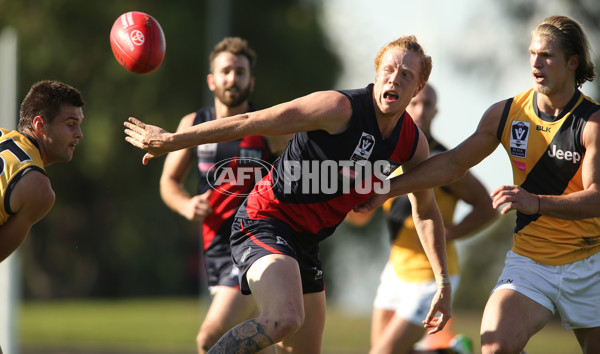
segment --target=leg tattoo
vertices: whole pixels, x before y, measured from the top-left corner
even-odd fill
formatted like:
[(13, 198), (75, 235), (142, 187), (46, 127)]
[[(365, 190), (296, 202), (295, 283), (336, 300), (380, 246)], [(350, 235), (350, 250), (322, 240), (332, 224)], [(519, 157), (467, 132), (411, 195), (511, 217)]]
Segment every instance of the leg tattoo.
[(264, 326), (254, 319), (251, 319), (238, 325), (227, 332), (223, 336), (207, 354), (226, 354), (235, 353), (246, 354), (255, 353), (275, 343), (273, 341), (265, 332)]

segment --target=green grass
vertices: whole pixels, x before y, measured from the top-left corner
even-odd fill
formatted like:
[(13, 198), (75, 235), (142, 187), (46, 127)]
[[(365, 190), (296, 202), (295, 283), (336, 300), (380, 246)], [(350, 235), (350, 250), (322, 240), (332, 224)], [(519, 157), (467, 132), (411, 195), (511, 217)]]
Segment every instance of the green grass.
[(176, 351), (192, 353), (195, 349), (195, 337), (204, 309), (196, 299), (131, 299), (127, 300), (103, 301), (75, 301), (25, 302), (21, 308), (20, 324), (21, 346), (46, 349), (55, 348), (92, 349), (160, 352), (171, 353)]
[[(158, 354), (195, 353), (194, 339), (202, 317), (206, 310), (206, 305), (196, 299), (162, 298), (160, 299), (124, 299), (111, 301), (101, 300), (37, 301), (22, 303), (19, 319), (20, 346), (29, 353), (38, 353), (62, 350), (61, 353), (100, 351), (131, 353), (154, 353)], [(328, 309), (323, 342), (323, 354), (349, 354), (368, 353), (369, 341), (370, 320), (369, 316), (351, 315), (332, 305)], [(529, 354), (568, 354), (581, 352), (574, 336), (571, 332), (563, 330), (558, 322), (553, 322), (532, 338), (526, 349)], [(480, 317), (480, 313), (456, 310), (454, 328), (474, 339), (477, 348)]]

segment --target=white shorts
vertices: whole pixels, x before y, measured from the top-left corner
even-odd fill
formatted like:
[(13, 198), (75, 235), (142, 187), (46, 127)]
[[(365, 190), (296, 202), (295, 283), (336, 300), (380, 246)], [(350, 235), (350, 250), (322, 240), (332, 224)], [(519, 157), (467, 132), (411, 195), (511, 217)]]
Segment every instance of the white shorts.
[[(402, 280), (395, 274), (393, 267), (390, 263), (387, 263), (381, 275), (379, 284), (374, 302), (374, 307), (395, 312), (396, 315), (408, 321), (417, 325), (421, 325), (430, 309), (432, 300), (437, 290), (437, 286), (435, 280), (415, 283)], [(451, 276), (452, 291), (453, 295), (460, 279), (459, 275)]]
[(506, 257), (505, 266), (493, 291), (497, 289), (510, 289), (521, 293), (550, 310), (554, 314), (557, 310), (561, 317), (563, 326), (567, 330), (579, 328), (591, 328), (600, 326), (600, 252), (577, 262), (559, 266), (552, 266), (540, 264), (528, 258), (509, 251)]

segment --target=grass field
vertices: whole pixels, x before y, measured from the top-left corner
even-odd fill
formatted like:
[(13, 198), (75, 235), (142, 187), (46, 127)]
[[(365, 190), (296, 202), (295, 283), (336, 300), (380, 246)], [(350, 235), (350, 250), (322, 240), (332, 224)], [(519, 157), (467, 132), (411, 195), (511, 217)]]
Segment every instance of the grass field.
[[(162, 299), (141, 299), (78, 301), (26, 302), (22, 304), (18, 321), (22, 354), (166, 354), (195, 353), (194, 338), (202, 317), (206, 309), (204, 304), (196, 299)], [(355, 354), (368, 352), (370, 320), (366, 315), (350, 315), (332, 305), (328, 309), (323, 345), (323, 354)], [(572, 333), (561, 329), (559, 322), (552, 322), (531, 340), (526, 349), (529, 354), (568, 354), (581, 352)], [(480, 313), (470, 312), (455, 310), (455, 328), (478, 341)]]

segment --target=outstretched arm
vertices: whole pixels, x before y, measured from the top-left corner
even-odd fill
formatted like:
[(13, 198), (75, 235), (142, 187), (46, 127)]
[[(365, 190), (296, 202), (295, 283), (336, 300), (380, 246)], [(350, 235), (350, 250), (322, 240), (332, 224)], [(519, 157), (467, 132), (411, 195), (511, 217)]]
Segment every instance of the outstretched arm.
[(435, 155), (410, 171), (393, 178), (391, 182), (390, 192), (384, 196), (375, 196), (356, 208), (355, 211), (365, 212), (379, 206), (388, 198), (412, 192), (449, 184), (464, 176), (467, 171), (492, 153), (499, 144), (496, 134), (502, 111), (504, 107), (505, 101), (492, 105), (483, 116), (475, 132), (464, 141), (454, 148), (443, 153)]
[(393, 179), (391, 193), (395, 195), (405, 194), (413, 191), (450, 184), (464, 176), (469, 169), (476, 165), (493, 152), (499, 144), (496, 134), (501, 114), (504, 107), (504, 101), (490, 107), (483, 116), (475, 132), (465, 140), (454, 148), (443, 153), (435, 155), (409, 173), (405, 173)]
[(269, 136), (290, 134), (303, 131), (318, 130), (324, 130), (330, 133), (337, 133), (344, 130), (350, 118), (352, 111), (350, 103), (344, 95), (335, 91), (321, 91), (281, 104), (262, 110), (247, 113), (195, 125), (176, 133), (169, 133), (162, 128), (146, 124), (134, 118), (129, 118), (129, 121), (124, 123), (126, 136), (125, 140), (137, 147), (148, 151), (143, 160), (144, 165), (152, 158), (162, 155), (168, 152), (202, 144), (228, 141), (251, 135), (262, 135)]

